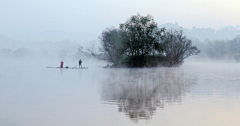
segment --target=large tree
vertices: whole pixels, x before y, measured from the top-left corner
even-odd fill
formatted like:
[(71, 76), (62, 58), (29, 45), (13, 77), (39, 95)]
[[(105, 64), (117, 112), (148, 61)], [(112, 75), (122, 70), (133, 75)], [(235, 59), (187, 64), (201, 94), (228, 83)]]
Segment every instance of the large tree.
[[(182, 64), (184, 59), (192, 55), (196, 55), (200, 52), (197, 47), (193, 46), (191, 40), (187, 39), (183, 34), (183, 30), (177, 31), (172, 31), (174, 30), (167, 31), (163, 28), (158, 28), (157, 24), (151, 15), (141, 16), (137, 14), (128, 19), (125, 23), (120, 24), (119, 29), (113, 28), (108, 29), (102, 32), (100, 39), (102, 44), (102, 50), (108, 53), (110, 58), (112, 62), (122, 61), (117, 63), (127, 63), (127, 66), (136, 67), (143, 67), (147, 64), (152, 64), (156, 65), (164, 60), (165, 60), (169, 67), (176, 66)], [(127, 56), (126, 60), (122, 60), (124, 56)], [(157, 58), (155, 55), (156, 53), (159, 54)]]
[(122, 32), (124, 36), (125, 40), (126, 49), (124, 53), (125, 54), (128, 56), (134, 56), (138, 58), (138, 59), (142, 59), (140, 61), (141, 63), (144, 58), (144, 56), (149, 54), (153, 53), (155, 45), (159, 42), (159, 36), (161, 36), (164, 29), (159, 29), (152, 16), (150, 15), (145, 16), (141, 16), (138, 14), (133, 16), (124, 23), (122, 24), (120, 24), (120, 29)]
[(101, 51), (106, 52), (109, 56), (110, 62), (114, 62), (118, 61), (122, 59), (123, 53), (125, 51), (124, 42), (124, 37), (122, 37), (122, 34), (120, 30), (113, 27), (111, 28), (109, 28), (102, 32), (101, 37), (100, 35), (100, 39), (102, 46)]
[(166, 55), (166, 59), (168, 64), (168, 67), (176, 66), (181, 65), (186, 58), (193, 55), (197, 55), (201, 51), (196, 48), (198, 47), (193, 46), (191, 40), (187, 39), (186, 36), (183, 35), (183, 31), (182, 30), (178, 31), (174, 30), (168, 30), (170, 31), (166, 31), (164, 36), (163, 43), (164, 47), (163, 47), (165, 55)]

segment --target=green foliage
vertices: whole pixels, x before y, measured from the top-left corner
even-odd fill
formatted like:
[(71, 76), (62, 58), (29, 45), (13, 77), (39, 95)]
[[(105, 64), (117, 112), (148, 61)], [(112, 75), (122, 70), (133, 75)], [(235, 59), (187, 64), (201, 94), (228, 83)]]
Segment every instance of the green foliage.
[(101, 50), (109, 55), (109, 58), (111, 62), (115, 62), (122, 59), (123, 55), (124, 50), (125, 52), (124, 42), (121, 31), (115, 28), (109, 28), (102, 32), (100, 39), (101, 40), (102, 48)]
[(181, 65), (183, 63), (184, 59), (192, 55), (197, 55), (201, 51), (196, 48), (198, 47), (193, 46), (191, 40), (187, 39), (186, 36), (183, 35), (183, 31), (176, 31), (170, 30), (166, 32), (165, 31), (165, 35), (163, 41), (163, 49), (166, 56), (166, 60), (168, 63), (168, 67), (177, 66)]
[(152, 67), (161, 66), (165, 66), (166, 64), (165, 59), (166, 61), (166, 57), (160, 54), (153, 56), (152, 55), (148, 56), (145, 56), (144, 61), (144, 67)]
[(113, 64), (112, 67), (128, 67), (132, 68), (137, 67), (150, 67), (163, 66), (167, 63), (165, 63), (165, 58), (164, 56), (159, 54), (160, 55), (151, 56), (153, 55), (148, 55), (144, 57), (143, 62), (142, 61), (141, 57), (131, 56), (125, 58)]
[(159, 64), (166, 65), (170, 67), (181, 64), (185, 58), (189, 57), (189, 56), (198, 54), (200, 51), (194, 46), (192, 46), (192, 42), (184, 36), (182, 31), (173, 31), (175, 32), (166, 31), (165, 28), (158, 28), (157, 24), (151, 15), (141, 16), (137, 14), (128, 19), (125, 23), (120, 24), (119, 29), (114, 28), (108, 29), (102, 32), (100, 39), (102, 44), (102, 50), (109, 55), (110, 59), (114, 63), (113, 67), (149, 67), (158, 66)]
[(124, 23), (122, 24), (120, 24), (120, 29), (122, 32), (125, 39), (125, 50), (124, 54), (130, 56), (134, 56), (139, 57), (140, 55), (143, 59), (144, 57), (144, 56), (152, 53), (156, 50), (154, 49), (161, 50), (158, 43), (160, 42), (158, 41), (162, 38), (162, 34), (164, 31), (164, 29), (159, 29), (152, 16), (150, 15), (145, 16), (141, 16), (138, 14), (133, 16)]

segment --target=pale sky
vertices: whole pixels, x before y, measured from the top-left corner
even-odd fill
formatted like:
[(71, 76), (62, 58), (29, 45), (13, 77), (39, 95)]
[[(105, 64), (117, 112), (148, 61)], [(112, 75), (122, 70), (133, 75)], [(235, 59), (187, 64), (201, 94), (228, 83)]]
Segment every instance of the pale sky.
[(117, 27), (121, 23), (125, 22), (128, 18), (139, 13), (141, 15), (145, 15), (149, 14), (153, 16), (155, 20), (158, 24), (173, 23), (177, 22), (181, 26), (188, 28), (192, 28), (194, 26), (201, 28), (201, 27), (218, 29), (222, 27), (231, 25), (234, 26), (240, 25), (240, 0), (117, 0), (45, 0), (0, 0), (0, 34), (5, 35), (11, 35), (25, 33), (40, 32), (53, 30), (55, 31), (78, 32), (87, 32), (99, 35), (103, 30), (112, 26)]

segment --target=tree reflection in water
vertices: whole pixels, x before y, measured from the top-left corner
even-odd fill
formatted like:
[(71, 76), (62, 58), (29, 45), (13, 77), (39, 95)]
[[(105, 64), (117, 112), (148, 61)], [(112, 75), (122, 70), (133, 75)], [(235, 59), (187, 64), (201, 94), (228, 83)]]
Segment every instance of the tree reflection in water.
[(195, 82), (196, 78), (191, 75), (184, 74), (184, 71), (180, 69), (169, 68), (157, 69), (135, 69), (121, 70), (117, 70), (113, 72), (110, 72), (109, 77), (105, 80), (103, 84), (102, 95), (102, 100), (108, 103), (116, 102), (119, 107), (119, 112), (124, 112), (128, 116), (129, 116), (132, 121), (136, 122), (140, 119), (148, 120), (153, 116), (156, 111), (158, 107), (163, 109), (165, 105), (172, 105), (177, 103), (181, 103), (182, 97), (185, 93), (189, 91), (189, 87)]

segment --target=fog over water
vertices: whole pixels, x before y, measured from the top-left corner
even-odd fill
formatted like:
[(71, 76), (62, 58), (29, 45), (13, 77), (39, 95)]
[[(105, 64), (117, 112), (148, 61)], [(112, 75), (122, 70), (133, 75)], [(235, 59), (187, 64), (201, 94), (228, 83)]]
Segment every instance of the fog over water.
[[(240, 1), (236, 0), (176, 0), (151, 1), (147, 0), (123, 0), (119, 1), (105, 0), (92, 1), (88, 0), (42, 0), (38, 1), (28, 0), (0, 0), (0, 102), (0, 126), (147, 126), (226, 126), (239, 126), (240, 104), (240, 23), (239, 9)], [(200, 55), (188, 57), (180, 67), (167, 68), (163, 67), (143, 68), (102, 68), (110, 63), (106, 61), (106, 54), (100, 50), (101, 45), (100, 40), (102, 32), (112, 28), (119, 29), (119, 24), (124, 23), (132, 16), (138, 14), (144, 16), (151, 15), (159, 28), (165, 28), (171, 30), (183, 31), (183, 36), (190, 40), (192, 45), (201, 50)], [(77, 69), (79, 58), (83, 61), (82, 66), (89, 69)], [(67, 68), (58, 68), (62, 60)]]
[[(148, 68), (140, 69), (136, 68), (128, 69), (106, 69), (102, 68), (108, 62), (94, 59), (84, 59), (82, 64), (90, 69), (71, 69), (45, 68), (48, 66), (58, 66), (58, 60), (49, 59), (47, 60), (4, 60), (0, 62), (0, 125), (8, 126), (15, 125), (23, 126), (30, 125), (42, 126), (43, 125), (56, 126), (63, 125), (87, 125), (91, 126), (96, 125), (124, 125), (128, 126), (133, 125), (171, 125), (169, 126), (180, 125), (188, 126), (197, 125), (214, 125), (223, 126), (227, 125), (236, 126), (240, 124), (239, 118), (240, 110), (239, 108), (240, 102), (239, 98), (240, 94), (240, 68), (238, 63), (210, 63), (192, 62), (188, 61), (178, 68)], [(70, 60), (64, 62), (69, 66), (76, 66), (78, 61)]]

